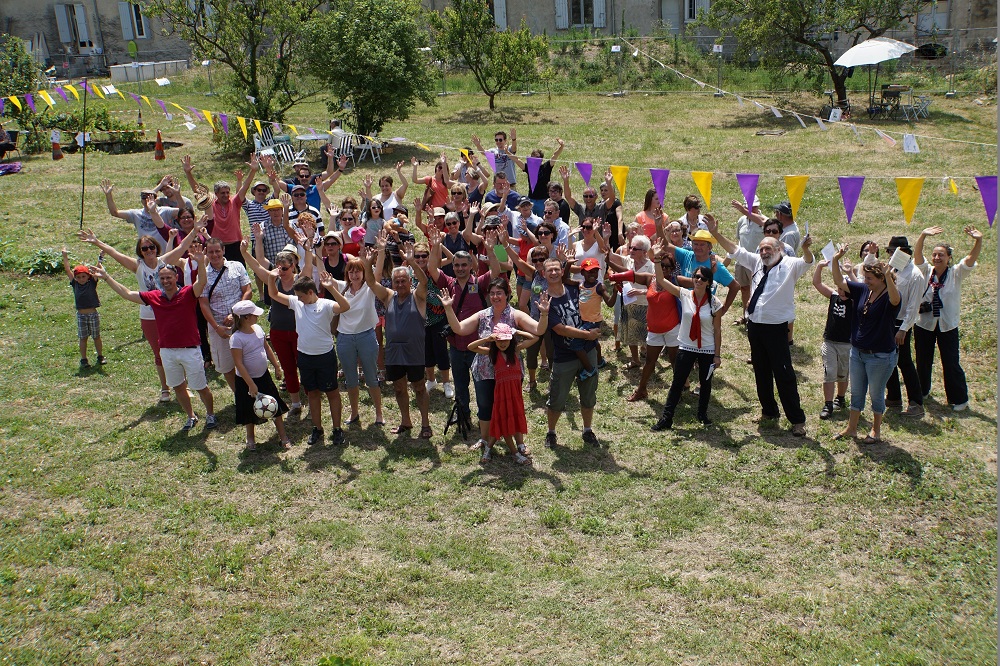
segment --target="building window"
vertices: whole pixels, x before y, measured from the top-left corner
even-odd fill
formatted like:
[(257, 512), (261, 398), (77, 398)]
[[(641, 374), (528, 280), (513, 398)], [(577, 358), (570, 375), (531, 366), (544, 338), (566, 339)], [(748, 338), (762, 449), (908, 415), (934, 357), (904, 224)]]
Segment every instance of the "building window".
[(131, 4), (131, 12), (135, 37), (140, 39), (149, 37), (146, 33), (140, 7), (138, 4)]
[(576, 26), (593, 25), (594, 21), (593, 3), (592, 0), (570, 0), (571, 18), (572, 25)]

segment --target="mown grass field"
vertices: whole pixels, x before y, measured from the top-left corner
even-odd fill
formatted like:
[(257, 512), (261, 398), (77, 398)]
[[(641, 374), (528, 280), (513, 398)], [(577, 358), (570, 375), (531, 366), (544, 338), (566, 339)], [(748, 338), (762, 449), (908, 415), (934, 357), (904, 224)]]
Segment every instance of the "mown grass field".
[[(821, 422), (821, 340), (826, 307), (806, 276), (798, 286), (795, 361), (809, 434), (804, 440), (751, 422), (757, 411), (745, 337), (726, 321), (722, 367), (714, 383), (711, 428), (694, 425), (695, 402), (686, 397), (671, 434), (648, 433), (664, 401), (671, 373), (663, 366), (648, 403), (625, 403), (637, 379), (617, 357), (602, 375), (595, 427), (606, 448), (584, 448), (577, 414), (561, 419), (557, 450), (544, 449), (544, 395), (526, 395), (534, 466), (522, 469), (502, 456), (484, 467), (459, 439), (442, 435), (448, 402), (433, 393), (433, 441), (401, 440), (369, 427), (349, 430), (347, 447), (307, 449), (308, 419), (291, 425), (295, 449), (281, 453), (274, 438), (253, 455), (242, 454), (243, 430), (232, 421), (232, 398), (221, 377), (212, 378), (221, 428), (179, 433), (183, 420), (176, 403), (157, 405), (158, 386), (134, 308), (101, 286), (103, 334), (108, 365), (80, 373), (71, 293), (64, 276), (36, 277), (5, 270), (0, 291), (1, 394), (8, 409), (0, 423), (0, 659), (5, 663), (316, 663), (326, 655), (366, 664), (454, 663), (917, 664), (992, 664), (996, 656), (996, 272), (996, 233), (988, 231), (979, 267), (963, 288), (962, 358), (971, 386), (971, 410), (957, 415), (946, 408), (938, 368), (926, 418), (915, 421), (889, 414), (880, 447), (833, 440), (848, 415)], [(716, 171), (712, 209), (731, 231), (736, 222), (727, 202), (739, 193), (733, 173), (761, 173), (760, 197), (767, 205), (785, 199), (781, 175), (811, 174), (800, 214), (818, 242), (880, 240), (940, 223), (959, 258), (971, 247), (962, 226), (988, 226), (971, 176), (997, 173), (996, 145), (997, 132), (995, 104), (934, 98), (931, 118), (912, 129), (924, 137), (951, 137), (971, 144), (919, 138), (921, 153), (909, 156), (865, 130), (800, 128), (796, 120), (705, 95), (601, 97), (507, 97), (493, 116), (479, 97), (449, 97), (382, 132), (433, 146), (466, 146), (473, 131), (488, 141), (495, 129), (517, 126), (520, 151), (566, 139), (565, 160), (631, 165), (625, 211), (638, 213), (651, 166), (672, 169), (666, 195), (675, 216), (684, 195), (695, 192), (689, 170)], [(79, 217), (80, 155), (53, 162), (46, 156), (28, 158), (22, 174), (0, 178), (0, 234), (9, 257), (65, 244), (81, 260), (96, 260), (73, 236)], [(205, 128), (191, 132), (153, 112), (146, 123), (183, 147), (168, 150), (166, 163), (151, 156), (88, 154), (85, 225), (124, 250), (134, 241), (133, 229), (107, 215), (97, 182), (112, 178), (122, 208), (166, 171), (181, 175), (179, 156), (190, 152), (202, 182), (230, 176), (237, 163), (214, 157)], [(927, 176), (913, 226), (905, 226), (892, 176)], [(435, 154), (399, 145), (381, 166), (350, 169), (334, 193), (354, 193), (365, 175), (387, 173), (390, 160)], [(854, 224), (847, 227), (835, 176), (867, 176)], [(291, 123), (322, 126), (328, 115), (318, 102), (293, 112)], [(822, 100), (794, 95), (761, 102), (816, 113)], [(182, 87), (162, 98), (201, 107), (216, 100)], [(363, 400), (362, 422), (370, 425), (374, 413)], [(906, 124), (882, 122), (878, 127), (899, 133)], [(387, 422), (399, 420), (387, 393)], [(947, 190), (945, 176), (956, 177), (959, 193)], [(133, 279), (115, 265), (114, 274), (129, 285)]]

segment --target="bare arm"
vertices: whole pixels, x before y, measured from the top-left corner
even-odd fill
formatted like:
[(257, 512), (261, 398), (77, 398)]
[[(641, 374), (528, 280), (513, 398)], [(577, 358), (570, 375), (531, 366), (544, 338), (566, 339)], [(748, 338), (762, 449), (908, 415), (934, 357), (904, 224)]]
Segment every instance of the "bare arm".
[(136, 272), (138, 268), (138, 263), (135, 257), (124, 255), (112, 246), (99, 240), (91, 229), (80, 230), (77, 235), (79, 240), (96, 246), (132, 273)]
[[(709, 231), (717, 241), (727, 252), (731, 254), (735, 252), (737, 247), (735, 243), (724, 237), (719, 229), (719, 225), (713, 215), (706, 213), (704, 217)], [(806, 263), (811, 263), (811, 252), (810, 258)]]
[(840, 266), (840, 259), (847, 253), (848, 245), (844, 244), (840, 244), (837, 251), (834, 256), (831, 263), (831, 268), (834, 282), (838, 289), (843, 293), (847, 293), (849, 290)]
[(926, 237), (938, 235), (944, 231), (940, 226), (935, 226), (924, 229), (919, 236), (914, 246), (914, 250), (913, 259), (914, 265), (920, 265), (926, 263), (926, 260), (923, 253), (924, 245)]
[(127, 217), (119, 211), (113, 197), (113, 185), (109, 179), (103, 179), (100, 186), (106, 198), (106, 202), (108, 209), (110, 215), (123, 220), (127, 220)]
[(100, 264), (94, 270), (94, 275), (98, 278), (104, 280), (114, 292), (126, 300), (139, 304), (144, 304), (139, 292), (130, 290), (125, 287), (112, 278)]
[(831, 263), (826, 260), (818, 262), (813, 274), (813, 286), (824, 298), (829, 299), (835, 291), (823, 283), (822, 278), (822, 274), (825, 267)]
[(69, 254), (68, 250), (64, 247), (61, 252), (64, 271), (70, 279), (74, 279), (75, 275), (71, 267), (69, 259)]
[(973, 268), (981, 252), (983, 236), (982, 232), (971, 226), (967, 226), (964, 230), (967, 235), (974, 239), (974, 243), (972, 248), (964, 260), (965, 265), (970, 268)]

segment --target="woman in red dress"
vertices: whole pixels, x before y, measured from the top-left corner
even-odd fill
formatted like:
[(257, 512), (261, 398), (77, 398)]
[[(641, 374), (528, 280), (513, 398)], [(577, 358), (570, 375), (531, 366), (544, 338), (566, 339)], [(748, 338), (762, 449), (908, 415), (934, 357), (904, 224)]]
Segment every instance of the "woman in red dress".
[[(538, 337), (528, 332), (515, 329), (505, 323), (497, 323), (489, 336), (468, 344), (468, 350), (489, 356), (494, 368), (495, 385), (493, 410), (490, 425), (490, 438), (495, 441), (502, 437), (517, 464), (531, 464), (530, 454), (524, 445), (523, 437), (527, 432), (527, 427), (522, 388), (523, 373), (522, 360), (519, 352), (537, 341)], [(488, 444), (483, 447), (482, 462), (486, 462), (491, 458), (492, 446)], [(514, 336), (520, 337), (515, 345)]]

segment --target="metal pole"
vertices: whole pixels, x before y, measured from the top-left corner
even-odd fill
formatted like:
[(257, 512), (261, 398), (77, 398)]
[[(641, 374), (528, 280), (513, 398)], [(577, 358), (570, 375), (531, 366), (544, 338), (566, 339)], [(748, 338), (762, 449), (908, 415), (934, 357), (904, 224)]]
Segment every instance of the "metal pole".
[(87, 132), (87, 102), (88, 92), (87, 79), (83, 78), (84, 88), (83, 111), (84, 120), (81, 144), (82, 156), (81, 179), (80, 223), (80, 229), (83, 229), (85, 194), (86, 170), (86, 154)]

